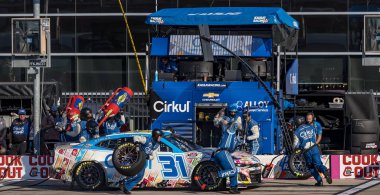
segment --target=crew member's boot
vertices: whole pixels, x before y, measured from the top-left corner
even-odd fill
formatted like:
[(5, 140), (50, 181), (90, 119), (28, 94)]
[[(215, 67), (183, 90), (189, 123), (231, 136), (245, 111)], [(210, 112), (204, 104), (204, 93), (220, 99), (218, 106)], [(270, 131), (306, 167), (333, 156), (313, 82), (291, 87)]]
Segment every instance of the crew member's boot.
[(322, 181), (317, 181), (317, 183), (315, 183), (315, 186), (323, 186), (323, 181), (321, 180)]
[(322, 174), (324, 175), (326, 180), (328, 184), (331, 184), (332, 183), (332, 179), (329, 171), (327, 170)]
[(229, 191), (230, 194), (240, 194), (240, 190), (239, 192), (237, 187), (231, 187)]
[(124, 183), (125, 182), (120, 182), (120, 190), (125, 194), (131, 194), (131, 192), (127, 189), (125, 188)]

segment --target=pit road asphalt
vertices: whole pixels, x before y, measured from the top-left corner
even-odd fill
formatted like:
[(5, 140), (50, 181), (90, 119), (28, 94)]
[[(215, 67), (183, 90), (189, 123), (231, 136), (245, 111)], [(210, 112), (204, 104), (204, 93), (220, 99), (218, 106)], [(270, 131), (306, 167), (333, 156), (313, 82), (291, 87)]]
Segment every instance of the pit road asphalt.
[[(365, 189), (362, 189), (369, 180), (348, 179), (342, 180), (334, 180), (332, 185), (326, 184), (322, 187), (314, 187), (315, 180), (309, 179), (307, 180), (263, 180), (263, 182), (255, 187), (248, 189), (240, 189), (243, 194), (258, 194), (262, 195), (277, 194), (290, 194), (294, 195), (299, 194), (336, 194), (344, 192), (348, 190), (354, 191), (359, 194), (379, 194), (380, 190), (380, 180), (370, 187)], [(117, 189), (109, 189), (98, 191), (82, 191), (77, 187), (71, 188), (69, 183), (63, 183), (62, 181), (54, 180), (50, 180), (35, 186), (30, 186), (39, 183), (43, 180), (37, 180), (33, 181), (21, 181), (17, 182), (13, 181), (0, 181), (0, 194), (3, 195), (68, 195), (75, 195), (94, 194), (98, 195), (121, 194), (123, 193)], [(228, 191), (212, 192), (206, 192), (192, 191), (185, 189), (170, 190), (154, 189), (148, 190), (134, 190), (131, 194), (142, 195), (146, 195), (163, 194), (168, 195), (187, 194), (228, 194)]]

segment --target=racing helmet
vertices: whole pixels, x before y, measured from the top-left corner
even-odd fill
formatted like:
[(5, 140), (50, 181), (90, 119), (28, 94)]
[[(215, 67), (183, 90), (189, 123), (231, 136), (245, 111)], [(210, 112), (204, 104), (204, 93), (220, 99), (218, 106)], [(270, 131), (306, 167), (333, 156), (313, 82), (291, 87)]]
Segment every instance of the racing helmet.
[(301, 116), (296, 116), (294, 120), (295, 126), (298, 127), (305, 123), (305, 117)]
[(231, 112), (237, 112), (237, 104), (234, 103), (234, 104), (229, 105), (228, 107), (228, 111)]
[(158, 138), (163, 136), (164, 133), (162, 133), (164, 132), (158, 129), (154, 129), (152, 132), (152, 137), (155, 142), (158, 142)]
[(86, 123), (86, 128), (89, 133), (93, 135), (95, 135), (97, 132), (98, 124), (93, 120), (91, 120)]
[(92, 114), (92, 110), (90, 108), (87, 107), (83, 108), (80, 112), (80, 119), (83, 120), (87, 120), (87, 116), (90, 114)]

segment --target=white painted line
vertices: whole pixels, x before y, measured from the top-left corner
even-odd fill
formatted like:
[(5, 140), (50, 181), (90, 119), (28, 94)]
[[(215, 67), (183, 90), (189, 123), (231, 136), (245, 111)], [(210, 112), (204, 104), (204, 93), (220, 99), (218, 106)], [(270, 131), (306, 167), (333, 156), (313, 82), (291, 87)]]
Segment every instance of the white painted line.
[(363, 184), (359, 185), (355, 187), (345, 191), (337, 194), (338, 195), (349, 195), (354, 194), (358, 192), (369, 188), (380, 183), (380, 180), (374, 180), (367, 182)]

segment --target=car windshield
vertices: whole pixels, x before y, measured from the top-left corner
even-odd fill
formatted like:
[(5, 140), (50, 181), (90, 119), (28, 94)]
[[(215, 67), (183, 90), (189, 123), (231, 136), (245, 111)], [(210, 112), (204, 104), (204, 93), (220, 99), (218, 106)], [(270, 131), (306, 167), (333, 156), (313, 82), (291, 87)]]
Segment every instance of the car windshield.
[(178, 136), (168, 135), (169, 136), (165, 136), (164, 138), (174, 145), (180, 149), (184, 152), (195, 151), (193, 150), (201, 149), (201, 146), (198, 145), (184, 138)]

